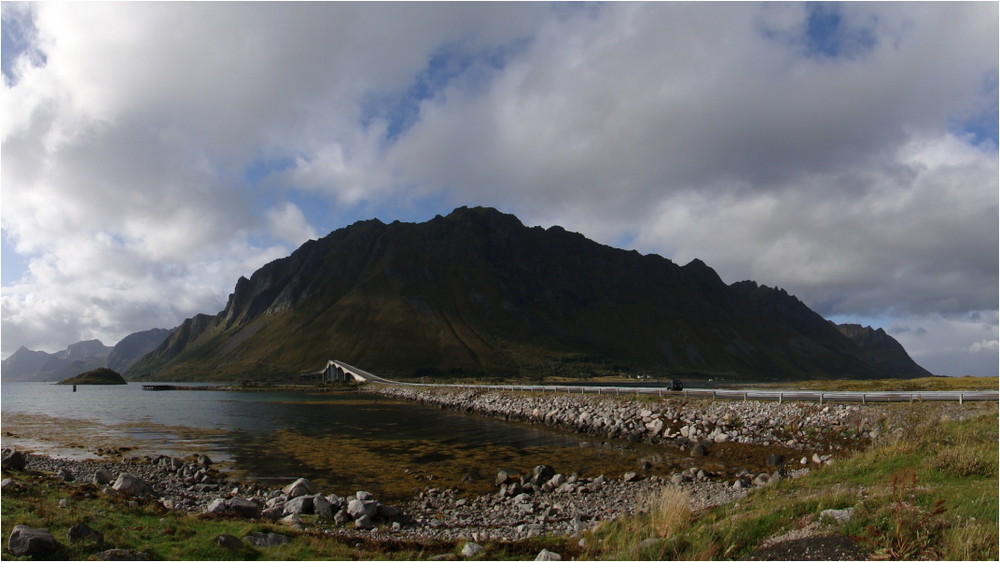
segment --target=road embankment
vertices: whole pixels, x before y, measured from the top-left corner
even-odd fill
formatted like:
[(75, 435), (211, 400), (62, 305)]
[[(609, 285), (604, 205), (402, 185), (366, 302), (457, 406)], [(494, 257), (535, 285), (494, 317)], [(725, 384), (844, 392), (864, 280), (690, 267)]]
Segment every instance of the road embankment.
[(737, 443), (750, 445), (777, 446), (799, 450), (820, 451), (860, 447), (885, 431), (886, 412), (882, 407), (839, 404), (820, 404), (804, 402), (718, 401), (699, 399), (612, 396), (606, 395), (521, 392), (517, 391), (404, 387), (374, 384), (369, 386), (370, 391), (386, 396), (416, 401), (424, 404), (492, 416), (508, 420), (542, 424), (588, 434), (636, 442), (665, 443), (688, 447), (701, 443)]

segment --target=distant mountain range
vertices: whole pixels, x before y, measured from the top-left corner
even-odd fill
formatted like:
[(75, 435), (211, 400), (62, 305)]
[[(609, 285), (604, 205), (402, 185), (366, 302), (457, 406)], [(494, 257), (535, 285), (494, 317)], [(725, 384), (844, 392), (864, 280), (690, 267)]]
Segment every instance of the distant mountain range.
[(120, 372), (126, 370), (138, 359), (156, 348), (172, 331), (164, 329), (152, 329), (129, 335), (113, 347), (106, 346), (98, 340), (82, 341), (71, 345), (61, 351), (51, 354), (41, 351), (33, 351), (22, 346), (0, 364), (0, 374), (3, 382), (28, 381), (46, 382), (62, 380), (95, 369), (107, 367)]
[(644, 374), (668, 377), (719, 377), (731, 380), (912, 377), (928, 376), (885, 331), (855, 326), (835, 326), (784, 291), (744, 280), (727, 286), (711, 268), (697, 259), (681, 267), (663, 257), (610, 248), (559, 227), (526, 227), (515, 217), (489, 208), (463, 208), (421, 224), (365, 220), (304, 244), (288, 257), (267, 264), (248, 278), (239, 278), (225, 308), (214, 316), (202, 314), (185, 320), (168, 338), (126, 370), (126, 378), (185, 380), (288, 378), (336, 358), (381, 375), (393, 377), (445, 376), (520, 377)]

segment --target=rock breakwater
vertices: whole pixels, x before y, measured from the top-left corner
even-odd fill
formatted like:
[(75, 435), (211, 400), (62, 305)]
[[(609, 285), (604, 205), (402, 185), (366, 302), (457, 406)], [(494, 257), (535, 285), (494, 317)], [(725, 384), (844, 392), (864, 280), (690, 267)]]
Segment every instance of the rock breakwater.
[(487, 415), (509, 420), (541, 424), (608, 438), (671, 444), (687, 449), (710, 443), (734, 443), (765, 446), (777, 446), (806, 451), (822, 451), (861, 446), (878, 436), (885, 414), (881, 407), (797, 402), (723, 401), (676, 398), (650, 399), (587, 394), (542, 393), (514, 391), (400, 387), (387, 385), (369, 385), (370, 391), (387, 396), (420, 402), (424, 404)]

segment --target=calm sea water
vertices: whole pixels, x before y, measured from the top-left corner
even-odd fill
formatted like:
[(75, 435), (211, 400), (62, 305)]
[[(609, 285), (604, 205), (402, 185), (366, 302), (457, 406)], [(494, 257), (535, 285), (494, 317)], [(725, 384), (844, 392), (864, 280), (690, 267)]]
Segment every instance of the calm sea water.
[[(101, 443), (124, 443), (136, 448), (129, 454), (188, 454), (200, 450), (248, 479), (281, 480), (300, 476), (338, 487), (379, 490), (398, 495), (423, 482), (450, 484), (481, 477), (490, 481), (498, 468), (528, 470), (536, 464), (551, 464), (562, 472), (609, 473), (634, 467), (645, 450), (620, 444), (601, 445), (574, 434), (451, 411), (424, 407), (417, 404), (358, 393), (175, 391), (141, 391), (141, 385), (72, 387), (38, 383), (7, 383), (0, 392), (4, 425), (3, 446), (21, 441), (37, 451), (61, 454), (90, 452)], [(70, 441), (76, 449), (65, 448)]]

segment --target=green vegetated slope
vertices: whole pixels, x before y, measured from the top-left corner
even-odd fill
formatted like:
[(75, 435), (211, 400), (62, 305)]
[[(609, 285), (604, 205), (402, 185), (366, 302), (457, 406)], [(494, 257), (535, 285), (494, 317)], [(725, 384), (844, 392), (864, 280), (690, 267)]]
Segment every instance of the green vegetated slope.
[[(654, 560), (771, 559), (821, 559), (831, 543), (853, 544), (859, 559), (890, 560), (998, 560), (1000, 545), (998, 534), (998, 420), (995, 403), (966, 406), (971, 412), (950, 412), (938, 405), (898, 406), (902, 421), (890, 424), (895, 428), (870, 448), (815, 470), (810, 475), (751, 490), (749, 495), (736, 502), (694, 514), (686, 509), (686, 500), (669, 487), (662, 497), (650, 498), (651, 513), (605, 525), (589, 536), (582, 559)], [(810, 526), (814, 536), (835, 538), (810, 545), (811, 552), (793, 541), (773, 546), (769, 555), (763, 550), (767, 540)], [(819, 515), (825, 509), (853, 509), (849, 522), (839, 522)]]
[(106, 368), (97, 368), (64, 380), (58, 383), (64, 385), (122, 385), (127, 384), (126, 380), (116, 371)]
[(697, 260), (681, 267), (662, 257), (607, 247), (560, 228), (527, 228), (515, 217), (485, 208), (462, 209), (420, 224), (363, 221), (303, 245), (290, 256), (264, 266), (248, 279), (241, 277), (225, 309), (215, 316), (199, 315), (184, 322), (157, 350), (140, 360), (126, 374), (129, 378), (192, 379), (282, 378), (320, 367), (333, 357), (385, 376), (476, 376), (525, 377), (598, 375), (621, 372), (674, 376), (705, 376), (761, 380), (927, 376), (927, 372), (911, 361), (885, 366), (871, 349), (863, 347), (787, 293), (748, 281), (726, 285), (710, 267)]

